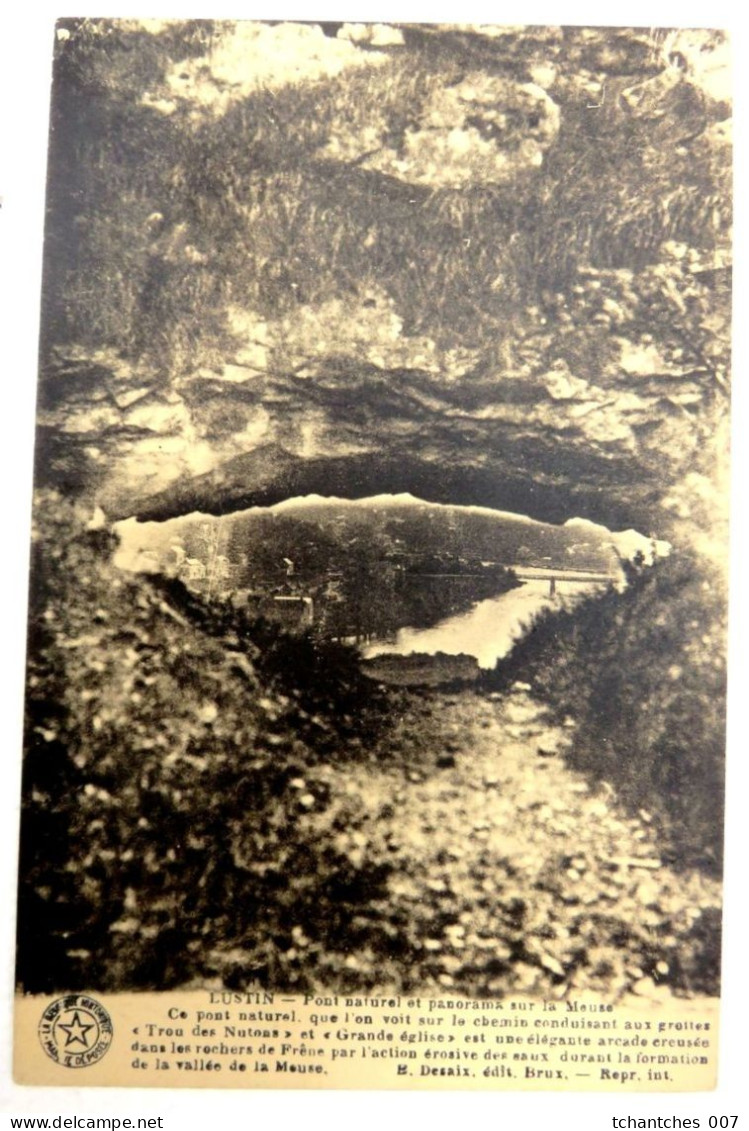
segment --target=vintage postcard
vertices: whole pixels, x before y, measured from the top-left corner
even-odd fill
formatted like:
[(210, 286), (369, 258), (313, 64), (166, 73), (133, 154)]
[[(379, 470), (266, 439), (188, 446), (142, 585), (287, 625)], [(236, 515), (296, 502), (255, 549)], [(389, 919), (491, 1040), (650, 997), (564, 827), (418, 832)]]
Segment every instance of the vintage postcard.
[(683, 1092), (714, 1087), (718, 1064), (723, 846), (731, 275), (731, 81), (727, 33), (704, 29), (67, 18), (55, 25), (39, 369), (18, 910), (15, 1075), (18, 1083), (223, 1088), (389, 1088)]

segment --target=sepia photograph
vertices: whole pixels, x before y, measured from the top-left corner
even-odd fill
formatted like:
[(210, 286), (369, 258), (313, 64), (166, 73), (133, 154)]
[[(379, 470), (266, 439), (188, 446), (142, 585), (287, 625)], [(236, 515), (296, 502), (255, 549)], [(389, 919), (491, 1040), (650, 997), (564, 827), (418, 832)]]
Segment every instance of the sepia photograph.
[[(468, 1015), (499, 1029), (512, 1001), (567, 1018), (580, 1076), (666, 1089), (711, 1057), (698, 1052), (720, 996), (726, 685), (732, 254), (731, 67), (728, 33), (704, 28), (60, 18), (54, 32), (39, 356), (15, 979), (48, 1057), (65, 1066), (65, 1049), (103, 1058), (113, 1040), (106, 1004), (120, 995), (201, 993), (217, 1038), (261, 1038), (265, 1028), (236, 1032), (226, 1007), (298, 1000), (353, 1047), (387, 1044), (390, 1005), (397, 1034)], [(577, 1009), (661, 1018), (662, 1051), (621, 1058), (626, 1022), (568, 1019)], [(484, 1074), (535, 1085), (542, 1064), (495, 1065), (487, 1052)], [(475, 1074), (435, 1044), (441, 1075)], [(599, 1042), (582, 1066), (582, 1029)], [(241, 1044), (255, 1072), (260, 1045)], [(364, 1010), (336, 1029), (345, 1005)]]

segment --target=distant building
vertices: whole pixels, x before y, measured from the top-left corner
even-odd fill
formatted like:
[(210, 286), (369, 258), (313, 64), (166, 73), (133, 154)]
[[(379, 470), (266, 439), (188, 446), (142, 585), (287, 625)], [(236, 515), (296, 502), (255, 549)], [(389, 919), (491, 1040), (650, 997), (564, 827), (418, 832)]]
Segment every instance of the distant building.
[(245, 609), (252, 618), (262, 618), (277, 624), (289, 632), (303, 632), (314, 624), (314, 605), (313, 598), (309, 596), (289, 594), (269, 594), (242, 588), (231, 591), (230, 602), (236, 609)]
[(180, 575), (185, 581), (190, 582), (201, 581), (205, 579), (206, 575), (206, 568), (204, 563), (199, 559), (187, 557), (181, 565)]

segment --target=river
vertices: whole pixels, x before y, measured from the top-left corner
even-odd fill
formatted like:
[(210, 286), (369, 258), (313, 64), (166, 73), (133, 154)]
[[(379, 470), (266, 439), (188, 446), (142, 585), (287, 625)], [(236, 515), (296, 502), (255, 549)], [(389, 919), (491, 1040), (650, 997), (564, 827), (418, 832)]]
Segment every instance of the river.
[(401, 628), (391, 642), (373, 642), (361, 648), (364, 659), (386, 654), (408, 655), (412, 653), (434, 654), (440, 652), (450, 655), (466, 654), (476, 657), (480, 668), (492, 669), (499, 659), (509, 652), (514, 642), (527, 631), (535, 614), (546, 608), (560, 609), (574, 604), (583, 596), (601, 588), (600, 583), (559, 580), (556, 584), (556, 596), (550, 596), (548, 580), (528, 580), (520, 587), (495, 597), (479, 601), (470, 611), (449, 617), (429, 629)]

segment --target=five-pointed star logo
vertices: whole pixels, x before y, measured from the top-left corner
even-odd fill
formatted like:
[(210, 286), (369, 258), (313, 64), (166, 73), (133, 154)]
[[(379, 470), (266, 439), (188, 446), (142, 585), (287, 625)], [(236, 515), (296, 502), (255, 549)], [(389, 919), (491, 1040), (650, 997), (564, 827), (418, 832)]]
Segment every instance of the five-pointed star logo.
[(86, 1024), (81, 1021), (79, 1012), (76, 1009), (73, 1013), (73, 1020), (68, 1024), (64, 1024), (60, 1023), (58, 1027), (66, 1032), (67, 1036), (65, 1044), (66, 1048), (77, 1042), (81, 1044), (86, 1050), (90, 1047), (86, 1033), (95, 1027), (94, 1023)]

